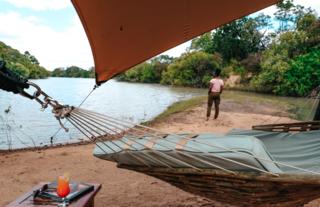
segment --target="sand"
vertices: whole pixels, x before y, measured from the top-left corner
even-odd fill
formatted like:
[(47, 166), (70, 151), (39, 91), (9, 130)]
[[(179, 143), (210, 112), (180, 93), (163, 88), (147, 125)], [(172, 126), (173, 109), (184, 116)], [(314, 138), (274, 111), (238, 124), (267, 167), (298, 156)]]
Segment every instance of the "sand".
[[(84, 182), (101, 183), (103, 187), (96, 197), (96, 206), (101, 207), (106, 206), (110, 207), (114, 206), (133, 207), (140, 206), (147, 207), (162, 207), (166, 206), (177, 207), (196, 207), (200, 206), (204, 207), (211, 206), (220, 207), (229, 205), (218, 204), (204, 198), (187, 193), (168, 184), (159, 180), (139, 173), (117, 168), (115, 163), (110, 162), (98, 159), (92, 156), (93, 144), (73, 146), (67, 146), (58, 148), (34, 151), (26, 151), (0, 154), (0, 206), (4, 206), (25, 192), (38, 183), (44, 181), (51, 181), (55, 180), (57, 176), (67, 172), (71, 174), (71, 179)], [(235, 103), (226, 102), (221, 105), (223, 111), (217, 120), (210, 119), (209, 121), (205, 121), (205, 105), (194, 108), (172, 115), (152, 126), (158, 129), (171, 132), (206, 132), (225, 133), (232, 128), (242, 128), (249, 129), (253, 125), (267, 123), (295, 121), (288, 118), (273, 115), (284, 113), (274, 108), (271, 109), (267, 107), (251, 105), (240, 107)], [(315, 201), (307, 207), (320, 206), (320, 202)]]

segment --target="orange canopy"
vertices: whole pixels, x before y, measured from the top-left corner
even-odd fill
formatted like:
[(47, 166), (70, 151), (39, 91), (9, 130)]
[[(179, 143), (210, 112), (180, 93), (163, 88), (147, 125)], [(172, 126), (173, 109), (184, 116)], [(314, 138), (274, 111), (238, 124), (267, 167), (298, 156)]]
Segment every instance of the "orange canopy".
[(96, 75), (96, 81), (99, 84), (128, 69), (175, 46), (187, 41), (195, 37), (236, 19), (254, 12), (276, 3), (279, 0), (72, 0), (84, 27), (90, 43), (95, 63)]

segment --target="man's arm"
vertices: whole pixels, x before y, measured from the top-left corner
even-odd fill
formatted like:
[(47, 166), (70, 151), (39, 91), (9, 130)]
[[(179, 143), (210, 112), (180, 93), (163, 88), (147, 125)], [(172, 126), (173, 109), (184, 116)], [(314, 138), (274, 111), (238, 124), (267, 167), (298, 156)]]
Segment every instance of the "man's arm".
[(208, 93), (209, 95), (211, 91), (211, 90), (213, 86), (213, 84), (214, 83), (210, 82)]
[(220, 94), (222, 94), (224, 87), (224, 81), (222, 79), (222, 83), (220, 89)]

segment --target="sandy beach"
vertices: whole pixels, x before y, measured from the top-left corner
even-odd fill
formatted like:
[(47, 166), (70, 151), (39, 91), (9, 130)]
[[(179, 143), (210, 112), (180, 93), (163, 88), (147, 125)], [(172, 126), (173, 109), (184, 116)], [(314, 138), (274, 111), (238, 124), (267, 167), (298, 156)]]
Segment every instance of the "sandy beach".
[[(0, 192), (2, 196), (0, 198), (0, 206), (4, 206), (28, 190), (39, 182), (55, 180), (57, 176), (69, 171), (72, 180), (96, 183), (102, 183), (102, 188), (96, 197), (95, 203), (97, 207), (112, 206), (133, 207), (137, 206), (150, 207), (170, 206), (173, 207), (206, 207), (210, 206), (219, 207), (228, 205), (215, 203), (207, 199), (187, 193), (164, 182), (148, 176), (127, 170), (117, 168), (115, 163), (104, 161), (96, 158), (92, 156), (93, 144), (88, 145), (70, 146), (51, 149), (32, 151), (25, 151), (0, 154)], [(252, 125), (280, 122), (289, 122), (294, 120), (284, 117), (275, 116), (284, 113), (281, 109), (259, 106), (252, 104), (241, 106), (237, 103), (225, 101), (221, 104), (222, 112), (217, 120), (210, 119), (209, 121), (205, 121), (205, 117), (206, 105), (204, 104), (170, 116), (152, 125), (154, 127), (158, 129), (170, 132), (191, 132), (195, 133), (206, 132), (212, 132), (224, 134), (233, 128), (241, 128), (250, 129)], [(305, 206), (311, 207), (320, 206), (320, 202), (315, 201), (310, 204)]]

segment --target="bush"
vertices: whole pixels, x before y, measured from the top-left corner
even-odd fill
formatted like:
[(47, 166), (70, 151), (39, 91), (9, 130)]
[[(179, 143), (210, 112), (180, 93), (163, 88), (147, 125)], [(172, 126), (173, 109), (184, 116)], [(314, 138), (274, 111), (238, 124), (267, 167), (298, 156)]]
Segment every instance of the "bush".
[(208, 54), (204, 52), (190, 52), (192, 53), (187, 53), (183, 55), (178, 59), (168, 66), (168, 69), (162, 73), (162, 77), (161, 82), (163, 84), (167, 84), (179, 86), (205, 87), (207, 87), (208, 83), (212, 76), (215, 70), (221, 70), (222, 58), (217, 54)]
[(284, 94), (294, 96), (304, 96), (308, 94), (311, 90), (320, 85), (320, 49), (316, 49), (308, 53), (300, 56), (291, 61), (290, 62), (290, 70), (286, 71), (283, 79), (285, 80), (282, 84), (281, 88), (279, 88), (279, 94)]
[(279, 55), (272, 58), (267, 59), (262, 66), (264, 69), (260, 74), (251, 81), (251, 85), (258, 91), (265, 92), (270, 92), (279, 95), (302, 96), (306, 95), (314, 88), (320, 84), (320, 49), (314, 49), (309, 53), (299, 56), (292, 60), (286, 60)]

